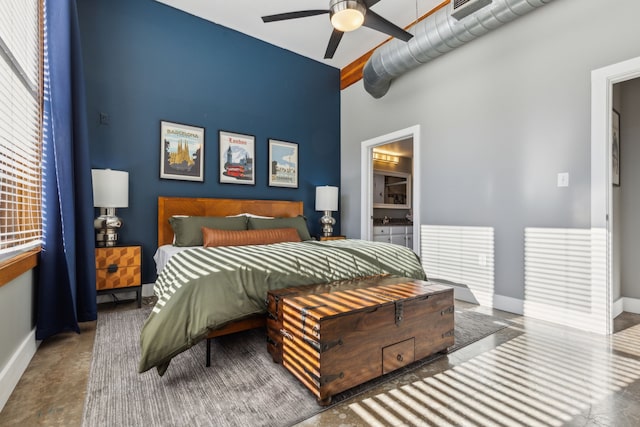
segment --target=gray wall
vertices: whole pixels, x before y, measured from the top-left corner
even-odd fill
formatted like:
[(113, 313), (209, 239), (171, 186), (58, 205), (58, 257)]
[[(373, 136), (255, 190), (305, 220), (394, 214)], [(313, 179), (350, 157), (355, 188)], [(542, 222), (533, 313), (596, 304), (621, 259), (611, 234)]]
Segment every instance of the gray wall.
[(620, 94), (620, 105), (619, 109), (621, 121), (621, 170), (620, 187), (615, 188), (619, 193), (620, 221), (620, 274), (621, 290), (620, 297), (640, 298), (640, 264), (637, 257), (640, 252), (640, 192), (640, 133), (640, 78), (616, 85), (621, 87)]
[(30, 270), (0, 288), (0, 341), (2, 344), (0, 347), (0, 372), (4, 368), (11, 357), (35, 326), (33, 319), (33, 270)]
[[(360, 237), (360, 166), (351, 159), (359, 159), (361, 141), (419, 124), (421, 128), (421, 158), (415, 159), (422, 172), (421, 224), (486, 226), (493, 227), (495, 234), (495, 294), (518, 299), (524, 299), (524, 227), (590, 228), (590, 87), (592, 70), (640, 55), (640, 28), (637, 24), (640, 8), (638, 0), (557, 0), (552, 3), (435, 60), (397, 79), (386, 96), (378, 100), (365, 93), (361, 82), (342, 91), (342, 232), (349, 237)], [(558, 172), (570, 172), (570, 187), (556, 188)]]
[[(0, 373), (8, 366), (12, 356), (19, 350), (24, 341), (30, 334), (35, 326), (33, 310), (33, 292), (34, 288), (33, 279), (33, 269), (0, 287), (0, 344)], [(13, 390), (4, 389), (9, 386), (7, 377), (3, 377), (0, 386), (0, 396), (5, 397)], [(3, 405), (3, 399), (0, 399), (0, 409)]]

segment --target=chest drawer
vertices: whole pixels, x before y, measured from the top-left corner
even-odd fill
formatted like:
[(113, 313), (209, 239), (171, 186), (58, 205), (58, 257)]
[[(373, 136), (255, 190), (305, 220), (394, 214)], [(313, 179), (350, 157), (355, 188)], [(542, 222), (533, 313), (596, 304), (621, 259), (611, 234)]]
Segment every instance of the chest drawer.
[(100, 290), (141, 286), (141, 246), (120, 246), (115, 247), (95, 248), (96, 268), (96, 288)]
[(413, 338), (382, 348), (382, 362), (383, 374), (386, 374), (411, 363), (415, 361), (415, 339)]

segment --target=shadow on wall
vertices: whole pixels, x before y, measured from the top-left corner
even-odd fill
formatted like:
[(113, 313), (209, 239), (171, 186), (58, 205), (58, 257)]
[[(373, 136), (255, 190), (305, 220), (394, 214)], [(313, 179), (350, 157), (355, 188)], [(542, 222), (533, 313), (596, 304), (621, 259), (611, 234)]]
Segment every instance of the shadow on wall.
[(429, 279), (456, 286), (456, 298), (493, 308), (494, 288), (494, 227), (450, 226), (440, 226), (422, 225), (421, 230), (421, 240), (422, 244), (421, 255), (422, 263)]
[[(527, 227), (524, 231), (524, 300), (522, 304), (522, 315), (597, 333), (607, 333), (603, 328), (607, 320), (606, 268), (604, 264), (606, 249), (606, 231), (598, 229), (544, 228)], [(496, 298), (494, 272), (495, 259), (494, 250), (494, 231), (493, 227), (441, 226), (423, 225), (421, 229), (422, 253), (422, 263), (429, 279), (454, 286), (456, 298), (488, 307), (494, 307)]]

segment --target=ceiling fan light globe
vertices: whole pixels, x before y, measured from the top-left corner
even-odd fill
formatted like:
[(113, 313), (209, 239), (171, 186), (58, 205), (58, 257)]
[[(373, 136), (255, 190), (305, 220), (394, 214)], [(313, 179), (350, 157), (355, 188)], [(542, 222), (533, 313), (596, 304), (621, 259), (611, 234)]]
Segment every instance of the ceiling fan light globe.
[(334, 14), (331, 18), (331, 22), (334, 28), (341, 31), (346, 32), (352, 31), (357, 29), (362, 26), (364, 20), (364, 16), (357, 11), (353, 10), (344, 10)]
[(367, 7), (360, 1), (356, 0), (332, 0), (330, 4), (330, 17), (332, 25), (334, 28), (340, 31), (347, 32), (355, 30), (362, 26)]

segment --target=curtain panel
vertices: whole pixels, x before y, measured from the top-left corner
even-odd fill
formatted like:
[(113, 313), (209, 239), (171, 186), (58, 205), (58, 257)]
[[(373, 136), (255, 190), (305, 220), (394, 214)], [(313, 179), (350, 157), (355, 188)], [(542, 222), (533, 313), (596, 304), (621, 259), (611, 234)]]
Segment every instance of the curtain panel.
[(43, 242), (39, 266), (37, 297), (37, 319), (36, 338), (41, 340), (64, 331), (80, 331), (78, 322), (96, 320), (96, 300), (93, 221), (94, 216), (84, 82), (76, 2), (72, 0), (44, 0), (44, 66), (43, 157), (43, 198), (42, 202)]

